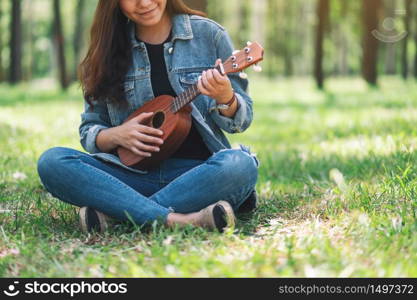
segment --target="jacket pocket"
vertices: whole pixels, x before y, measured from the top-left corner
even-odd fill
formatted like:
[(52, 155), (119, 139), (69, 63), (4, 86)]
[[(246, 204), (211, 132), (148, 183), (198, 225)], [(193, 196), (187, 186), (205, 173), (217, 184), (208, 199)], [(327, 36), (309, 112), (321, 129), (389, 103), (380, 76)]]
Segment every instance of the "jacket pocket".
[(179, 78), (180, 82), (183, 87), (183, 88), (187, 88), (192, 85), (196, 83), (197, 83), (198, 79), (201, 74), (200, 72), (194, 72), (190, 73), (186, 73), (180, 74)]
[(199, 67), (186, 68), (180, 69), (175, 72), (176, 74), (177, 72), (178, 76), (180, 82), (183, 87), (187, 88), (191, 85), (197, 83), (199, 76), (201, 76), (202, 72), (211, 68), (213, 68), (210, 66), (197, 66)]
[[(199, 76), (201, 76), (201, 72), (186, 72), (188, 73), (183, 73), (179, 74), (179, 79), (181, 86), (182, 87), (184, 91), (189, 88), (193, 85), (197, 83), (198, 81)], [(204, 119), (207, 117), (209, 104), (208, 105), (209, 99), (207, 96), (201, 95), (191, 102), (198, 108)]]
[(128, 80), (124, 82), (124, 90), (126, 97), (126, 98), (130, 103), (130, 100), (133, 100), (134, 96), (134, 80)]

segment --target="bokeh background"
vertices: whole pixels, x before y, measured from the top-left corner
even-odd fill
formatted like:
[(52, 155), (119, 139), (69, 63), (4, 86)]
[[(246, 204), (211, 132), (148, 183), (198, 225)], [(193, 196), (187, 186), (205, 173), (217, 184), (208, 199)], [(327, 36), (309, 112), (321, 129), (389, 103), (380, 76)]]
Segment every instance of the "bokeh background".
[(261, 162), (257, 184), (258, 208), (250, 214), (239, 215), (236, 229), (223, 235), (198, 228), (168, 229), (158, 223), (145, 231), (132, 224), (120, 224), (101, 234), (84, 234), (79, 230), (77, 208), (58, 200), (45, 190), (37, 174), (37, 159), (48, 148), (62, 146), (84, 151), (80, 145), (78, 128), (84, 107), (82, 93), (76, 77), (76, 68), (86, 51), (90, 26), (97, 0), (0, 0), (0, 277), (212, 277), (392, 277), (417, 276), (417, 79), (417, 0), (188, 0), (191, 6), (205, 11), (228, 30), (236, 48), (242, 48), (248, 40), (260, 42), (265, 48), (264, 73), (249, 71), (249, 94), (253, 100), (254, 118), (250, 127), (243, 133), (227, 135), (234, 147), (239, 143), (250, 146)]
[[(247, 40), (256, 40), (266, 47), (265, 75), (270, 77), (313, 76), (321, 88), (324, 84), (326, 76), (356, 76), (363, 77), (371, 84), (377, 84), (378, 75), (398, 75), (404, 78), (417, 76), (417, 0), (355, 0), (351, 1), (337, 0), (232, 0), (228, 1), (216, 0), (188, 0), (191, 6), (207, 12), (208, 16), (226, 27), (234, 41), (236, 48), (241, 48)], [(97, 0), (74, 0), (70, 1), (50, 0), (0, 0), (0, 82), (8, 82), (12, 84), (48, 78), (59, 82), (64, 89), (77, 80), (76, 67), (85, 54), (89, 35), (89, 30)]]

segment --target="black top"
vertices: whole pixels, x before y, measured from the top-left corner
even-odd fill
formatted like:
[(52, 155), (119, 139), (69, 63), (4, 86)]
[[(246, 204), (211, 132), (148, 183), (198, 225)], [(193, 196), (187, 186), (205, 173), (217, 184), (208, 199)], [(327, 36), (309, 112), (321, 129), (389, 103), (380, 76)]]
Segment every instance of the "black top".
[[(164, 43), (168, 42), (171, 38), (171, 33), (167, 39), (161, 44), (157, 44), (157, 45), (145, 43), (151, 67), (151, 79), (152, 89), (155, 97), (162, 95), (166, 95), (177, 96), (170, 83), (164, 58)], [(171, 157), (182, 158), (197, 159), (206, 160), (211, 154), (204, 142), (200, 134), (195, 127), (194, 120), (193, 121), (189, 134), (181, 146)]]

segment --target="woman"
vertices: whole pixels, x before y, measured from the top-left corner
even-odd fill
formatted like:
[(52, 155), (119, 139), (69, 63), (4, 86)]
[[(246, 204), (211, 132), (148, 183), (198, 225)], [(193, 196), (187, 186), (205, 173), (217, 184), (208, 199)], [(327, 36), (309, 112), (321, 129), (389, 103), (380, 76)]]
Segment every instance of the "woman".
[[(246, 93), (247, 81), (236, 76), (224, 76), (214, 69), (213, 63), (219, 64), (233, 53), (230, 38), (220, 25), (204, 17), (203, 13), (190, 9), (180, 0), (99, 0), (91, 32), (91, 42), (87, 56), (80, 66), (80, 77), (86, 102), (79, 129), (81, 144), (88, 154), (72, 149), (60, 147), (51, 148), (42, 154), (38, 162), (38, 173), (46, 189), (54, 196), (64, 201), (80, 207), (80, 220), (82, 231), (105, 230), (110, 217), (120, 220), (129, 220), (139, 224), (147, 224), (158, 219), (168, 226), (189, 224), (220, 230), (233, 225), (235, 218), (234, 213), (253, 192), (257, 180), (258, 162), (246, 147), (232, 149), (222, 130), (232, 133), (244, 131), (252, 122), (252, 102)], [(143, 171), (124, 166), (117, 156), (116, 148), (122, 146), (139, 155), (150, 156), (159, 149), (158, 145), (162, 145), (161, 131), (143, 124), (153, 113), (144, 113), (124, 123), (128, 116), (147, 101), (162, 94), (177, 95), (196, 81), (202, 95), (192, 102), (192, 125), (190, 133), (176, 153), (153, 170)]]

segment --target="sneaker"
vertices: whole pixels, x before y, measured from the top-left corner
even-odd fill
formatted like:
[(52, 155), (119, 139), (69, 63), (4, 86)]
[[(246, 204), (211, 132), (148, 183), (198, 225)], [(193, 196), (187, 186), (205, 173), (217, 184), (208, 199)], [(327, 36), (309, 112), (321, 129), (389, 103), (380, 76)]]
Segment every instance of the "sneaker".
[(79, 213), (81, 230), (86, 233), (93, 232), (91, 231), (96, 231), (102, 233), (108, 228), (108, 217), (104, 214), (92, 208), (86, 206), (80, 208)]
[(257, 194), (255, 188), (248, 197), (241, 205), (238, 209), (237, 212), (238, 213), (249, 213), (253, 211), (257, 208)]
[(223, 232), (225, 228), (230, 227), (235, 227), (235, 216), (233, 210), (231, 206), (228, 202), (224, 201), (218, 201), (218, 202), (207, 207), (201, 210), (200, 211), (201, 217), (198, 223), (203, 227), (212, 229), (216, 229), (220, 232)]

